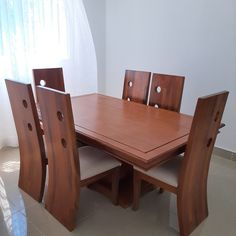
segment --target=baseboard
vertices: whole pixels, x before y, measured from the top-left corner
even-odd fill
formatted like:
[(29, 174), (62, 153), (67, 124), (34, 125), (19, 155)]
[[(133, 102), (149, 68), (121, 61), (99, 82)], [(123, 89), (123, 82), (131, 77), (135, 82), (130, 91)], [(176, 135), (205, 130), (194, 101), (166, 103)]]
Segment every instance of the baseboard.
[(234, 152), (229, 151), (221, 148), (215, 147), (213, 151), (213, 154), (221, 157), (227, 159), (234, 161), (236, 161), (236, 153)]
[(0, 145), (0, 149), (3, 149), (5, 147), (18, 147), (19, 143), (18, 145), (18, 141), (17, 136), (9, 136), (5, 138), (3, 139), (5, 140), (1, 140)]

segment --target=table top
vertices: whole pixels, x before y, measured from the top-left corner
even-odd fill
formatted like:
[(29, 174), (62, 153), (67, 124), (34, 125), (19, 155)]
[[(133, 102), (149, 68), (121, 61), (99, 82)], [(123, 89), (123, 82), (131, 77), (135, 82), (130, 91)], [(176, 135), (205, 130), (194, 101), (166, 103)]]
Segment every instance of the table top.
[(184, 150), (188, 137), (192, 121), (192, 117), (187, 115), (136, 103), (98, 94), (91, 94), (71, 98), (72, 107), (77, 137), (80, 141), (102, 148), (116, 155), (120, 159), (131, 164), (134, 164), (144, 169), (148, 169), (159, 163), (168, 160), (172, 156), (179, 153)]

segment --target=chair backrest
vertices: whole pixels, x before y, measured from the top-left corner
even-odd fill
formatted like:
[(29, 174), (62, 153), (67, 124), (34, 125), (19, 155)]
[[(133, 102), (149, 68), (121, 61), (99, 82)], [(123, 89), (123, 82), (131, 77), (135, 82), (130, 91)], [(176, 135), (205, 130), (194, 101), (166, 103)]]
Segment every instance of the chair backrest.
[(136, 102), (138, 103), (147, 104), (148, 94), (149, 90), (149, 86), (151, 74), (151, 72), (136, 71), (130, 70), (126, 70), (125, 75), (124, 82), (122, 99)]
[[(179, 199), (185, 204), (183, 208), (186, 211), (179, 214), (187, 214), (190, 212), (195, 212), (195, 216), (191, 214), (185, 218), (191, 219), (195, 219), (191, 222), (201, 222), (204, 216), (208, 215), (208, 208), (206, 204), (207, 192), (207, 181), (210, 162), (211, 157), (217, 134), (219, 128), (229, 92), (224, 91), (219, 93), (199, 98), (196, 107), (185, 153), (179, 177)], [(187, 209), (197, 205), (200, 205), (199, 209), (192, 209), (189, 211)], [(203, 213), (201, 209), (205, 209)], [(190, 227), (194, 228), (194, 226), (188, 226)]]
[(153, 73), (152, 82), (150, 92), (149, 105), (174, 111), (179, 112), (180, 110), (181, 103), (184, 84), (185, 77), (182, 76), (170, 75)]
[[(51, 88), (62, 91), (65, 91), (64, 79), (63, 74), (63, 69), (61, 68), (46, 68), (42, 69), (33, 69), (33, 74), (35, 87), (39, 85)], [(38, 102), (38, 97), (37, 100)]]
[[(45, 139), (47, 147), (48, 165), (49, 178), (48, 185), (48, 190), (45, 201), (46, 209), (61, 222), (69, 228), (73, 229), (75, 225), (75, 218), (71, 219), (71, 216), (77, 215), (71, 211), (76, 211), (76, 203), (79, 199), (79, 187), (80, 177), (79, 158), (76, 143), (76, 136), (70, 98), (69, 94), (56, 90), (44, 87), (39, 86), (35, 87), (37, 91), (44, 129)], [(55, 206), (60, 206), (60, 208), (56, 208)]]
[(39, 121), (36, 107), (34, 99), (31, 85), (18, 82), (10, 80), (5, 80), (8, 92), (16, 128), (18, 137), (20, 153), (20, 166), (19, 183), (19, 187), (27, 193), (36, 200), (40, 202), (42, 199), (44, 191), (46, 172), (46, 161), (44, 145)]

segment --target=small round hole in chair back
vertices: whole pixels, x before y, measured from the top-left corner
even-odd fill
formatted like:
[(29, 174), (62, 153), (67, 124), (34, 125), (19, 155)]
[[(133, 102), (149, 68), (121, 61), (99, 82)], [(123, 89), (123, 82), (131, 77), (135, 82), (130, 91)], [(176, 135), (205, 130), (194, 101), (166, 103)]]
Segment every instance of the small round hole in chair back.
[(64, 116), (62, 112), (58, 111), (57, 114), (57, 118), (58, 116), (59, 121), (63, 121), (64, 120)]
[(131, 81), (129, 81), (128, 84), (129, 87), (132, 87), (133, 86), (133, 82)]
[(159, 86), (156, 87), (156, 92), (159, 93), (161, 92), (161, 87)]
[(213, 139), (211, 138), (208, 140), (207, 147), (210, 147), (211, 144)]
[(65, 139), (63, 138), (62, 137), (61, 142), (62, 145), (65, 149), (67, 147), (67, 143)]
[(29, 107), (28, 106), (28, 104), (26, 100), (23, 100), (22, 103), (25, 108)]
[(159, 108), (158, 104), (155, 104), (154, 106), (155, 108)]
[(216, 122), (218, 119), (220, 114), (219, 110), (216, 114), (214, 121)]
[(127, 101), (131, 101), (131, 100), (128, 96)]
[(29, 123), (27, 124), (29, 131), (33, 131), (31, 130), (33, 129), (31, 124)]
[(40, 84), (41, 86), (45, 86), (46, 85), (46, 81), (44, 80), (40, 80)]

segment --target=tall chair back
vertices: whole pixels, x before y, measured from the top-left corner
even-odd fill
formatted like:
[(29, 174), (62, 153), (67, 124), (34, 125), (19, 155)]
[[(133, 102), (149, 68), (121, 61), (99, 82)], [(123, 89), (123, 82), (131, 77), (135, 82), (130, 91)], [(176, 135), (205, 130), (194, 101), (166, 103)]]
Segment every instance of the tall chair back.
[[(42, 69), (33, 69), (33, 74), (35, 87), (39, 85), (55, 89), (61, 91), (65, 91), (64, 79), (63, 74), (63, 69), (61, 68), (46, 68)], [(38, 98), (37, 99), (38, 101)]]
[(46, 195), (45, 206), (48, 211), (69, 230), (73, 230), (76, 224), (76, 213), (79, 203), (80, 189), (93, 183), (94, 183), (103, 178), (110, 178), (111, 182), (110, 187), (105, 192), (115, 205), (118, 201), (119, 179), (119, 172), (121, 163), (108, 153), (94, 147), (88, 146), (81, 147), (77, 150), (76, 143), (76, 136), (70, 97), (69, 94), (56, 90), (39, 86), (35, 89), (37, 89), (42, 118), (44, 124), (45, 138), (47, 146), (49, 176), (48, 191)]
[(149, 105), (174, 111), (179, 112), (180, 110), (181, 103), (184, 84), (185, 77), (182, 76), (170, 75), (153, 73), (152, 82), (150, 92)]
[[(178, 209), (178, 213), (182, 220), (179, 221), (182, 232), (190, 232), (201, 222), (208, 216), (207, 195), (207, 181), (210, 161), (213, 149), (224, 110), (228, 95), (227, 91), (204, 97), (199, 98), (197, 104), (192, 124), (187, 146), (182, 165), (179, 177), (178, 195), (177, 199)], [(188, 235), (184, 233), (183, 235)]]
[(68, 228), (72, 230), (75, 227), (77, 206), (79, 199), (80, 176), (79, 159), (76, 143), (76, 137), (73, 118), (70, 98), (69, 94), (51, 89), (38, 86), (37, 91), (44, 128), (45, 140), (47, 144), (48, 168), (49, 175), (48, 188), (46, 196), (45, 205), (46, 209)]
[(131, 101), (144, 104), (147, 104), (148, 94), (149, 90), (149, 86), (151, 74), (151, 72), (136, 71), (130, 70), (126, 70), (125, 75), (124, 82), (122, 99)]
[(177, 204), (179, 228), (181, 236), (187, 236), (208, 216), (207, 195), (207, 181), (210, 162), (211, 157), (216, 138), (229, 92), (224, 91), (219, 93), (199, 98), (197, 103), (189, 136), (184, 156), (175, 156), (165, 163), (154, 167), (147, 171), (141, 169), (134, 166), (134, 201), (133, 208), (135, 211), (138, 207), (141, 187), (141, 181), (143, 180), (160, 187), (177, 195)]
[(31, 85), (18, 82), (10, 80), (5, 80), (8, 92), (16, 128), (18, 137), (20, 153), (20, 169), (18, 186), (38, 202), (42, 201), (44, 190), (46, 174), (46, 161), (44, 145), (39, 121), (36, 107), (34, 99)]

